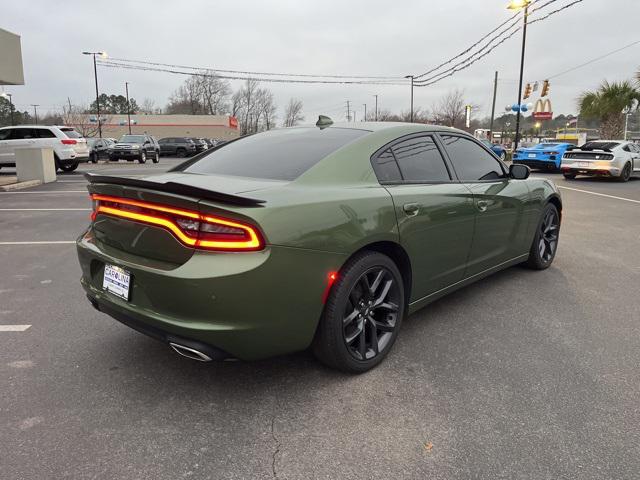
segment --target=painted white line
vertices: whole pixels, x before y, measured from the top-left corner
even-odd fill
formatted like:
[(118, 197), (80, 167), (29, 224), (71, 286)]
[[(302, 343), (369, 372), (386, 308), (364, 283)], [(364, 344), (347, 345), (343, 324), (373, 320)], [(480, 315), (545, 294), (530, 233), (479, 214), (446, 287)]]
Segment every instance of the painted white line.
[(87, 181), (79, 180), (57, 180), (56, 183), (72, 183), (76, 184), (87, 183)]
[(21, 332), (26, 330), (30, 328), (32, 326), (30, 325), (0, 325), (0, 332)]
[(4, 192), (0, 192), (0, 195), (4, 195), (29, 194), (68, 194), (72, 193), (74, 194), (79, 193), (88, 194), (88, 190), (66, 190), (64, 191), (26, 191)]
[(562, 186), (557, 186), (560, 188), (573, 191), (590, 194), (609, 198), (614, 199), (636, 203), (640, 204), (640, 200), (638, 200), (604, 194), (591, 191), (573, 188)]
[(0, 245), (41, 245), (64, 244), (74, 244), (77, 242), (72, 240), (70, 241), (30, 241), (0, 242)]
[(0, 208), (0, 211), (91, 211), (91, 209), (87, 208)]

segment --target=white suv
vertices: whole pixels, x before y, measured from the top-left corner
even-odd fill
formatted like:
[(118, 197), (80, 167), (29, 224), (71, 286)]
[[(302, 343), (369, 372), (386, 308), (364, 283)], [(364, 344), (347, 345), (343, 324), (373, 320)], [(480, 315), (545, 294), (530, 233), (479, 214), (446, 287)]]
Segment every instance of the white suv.
[(624, 182), (628, 181), (631, 176), (640, 176), (640, 145), (628, 141), (616, 140), (598, 140), (588, 142), (578, 148), (567, 150), (562, 157), (561, 170), (566, 179), (574, 179), (577, 175), (600, 176), (608, 176)]
[(20, 125), (0, 128), (0, 167), (15, 166), (15, 150), (21, 148), (28, 148), (49, 147), (53, 149), (56, 168), (66, 172), (74, 171), (80, 162), (87, 162), (89, 158), (89, 149), (85, 139), (71, 127), (61, 126)]

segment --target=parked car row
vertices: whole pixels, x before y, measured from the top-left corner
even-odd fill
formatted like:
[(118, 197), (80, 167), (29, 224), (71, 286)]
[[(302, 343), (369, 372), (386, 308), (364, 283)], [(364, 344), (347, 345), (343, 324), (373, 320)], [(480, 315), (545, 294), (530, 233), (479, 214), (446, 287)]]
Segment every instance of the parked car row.
[(167, 137), (159, 140), (160, 151), (162, 155), (174, 155), (178, 157), (187, 157), (220, 145), (225, 141), (205, 138), (189, 137)]
[(557, 171), (561, 171), (564, 177), (569, 180), (574, 179), (579, 175), (611, 177), (623, 182), (627, 181), (633, 176), (640, 176), (640, 145), (628, 141), (616, 140), (599, 140), (590, 141), (579, 147), (569, 143), (543, 143), (530, 148), (518, 148), (513, 156), (513, 163), (526, 165), (532, 168)]

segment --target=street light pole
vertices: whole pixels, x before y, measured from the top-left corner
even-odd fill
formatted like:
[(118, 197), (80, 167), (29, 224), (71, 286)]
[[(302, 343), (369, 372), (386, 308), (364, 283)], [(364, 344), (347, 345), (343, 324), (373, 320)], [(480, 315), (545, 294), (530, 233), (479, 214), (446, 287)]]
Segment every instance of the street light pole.
[(131, 134), (131, 128), (130, 109), (128, 86), (129, 82), (125, 82), (126, 95), (127, 111), (128, 132)]
[(364, 116), (363, 121), (367, 121), (367, 104), (365, 104), (367, 103), (363, 104), (364, 108)]
[(375, 98), (375, 121), (378, 121), (378, 95), (376, 94), (372, 96), (376, 97)]
[(410, 122), (413, 123), (414, 121), (414, 75), (406, 75), (405, 78), (410, 78), (411, 80), (411, 97), (410, 116)]
[(38, 123), (37, 108), (39, 105), (40, 104), (31, 104), (31, 105), (34, 109), (34, 119), (35, 123), (33, 124), (37, 124)]
[(516, 116), (516, 126), (514, 146), (514, 152), (518, 147), (520, 136), (520, 124), (521, 110), (520, 106), (522, 99), (522, 95), (523, 75), (525, 54), (527, 26), (528, 20), (528, 8), (531, 0), (512, 0), (507, 8), (514, 10), (524, 8), (523, 23), (523, 31), (519, 79), (518, 96), (517, 104), (518, 108)]
[(100, 111), (99, 95), (97, 73), (96, 59), (96, 55), (99, 55), (104, 58), (107, 56), (106, 52), (88, 52), (84, 51), (86, 52), (81, 52), (85, 55), (92, 55), (93, 59), (94, 73), (95, 84), (96, 98), (97, 120), (99, 138), (102, 138)]
[(14, 94), (9, 93), (5, 93), (4, 96), (8, 97), (10, 105), (10, 123), (12, 127), (14, 123), (14, 119), (13, 110), (14, 110), (12, 100), (12, 95)]

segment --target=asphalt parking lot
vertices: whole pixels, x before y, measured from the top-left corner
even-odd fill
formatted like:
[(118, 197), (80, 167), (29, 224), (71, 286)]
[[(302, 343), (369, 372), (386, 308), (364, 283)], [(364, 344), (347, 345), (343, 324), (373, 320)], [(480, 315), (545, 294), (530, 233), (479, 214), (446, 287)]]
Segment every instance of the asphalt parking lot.
[[(561, 175), (549, 174), (562, 188), (564, 215), (558, 254), (552, 268), (535, 273), (516, 266), (446, 297), (408, 318), (393, 350), (381, 367), (361, 376), (347, 376), (323, 367), (307, 352), (266, 361), (202, 364), (181, 358), (162, 345), (93, 310), (79, 285), (80, 272), (73, 242), (89, 221), (90, 204), (81, 172), (96, 171), (137, 176), (165, 170), (180, 160), (163, 158), (159, 164), (87, 164), (72, 174), (59, 175), (57, 183), (0, 195), (0, 477), (5, 479), (86, 478), (275, 478), (450, 479), (454, 478), (559, 479), (639, 478), (640, 463), (640, 179), (623, 184), (597, 179), (564, 180)], [(6, 332), (6, 325), (23, 326)]]

